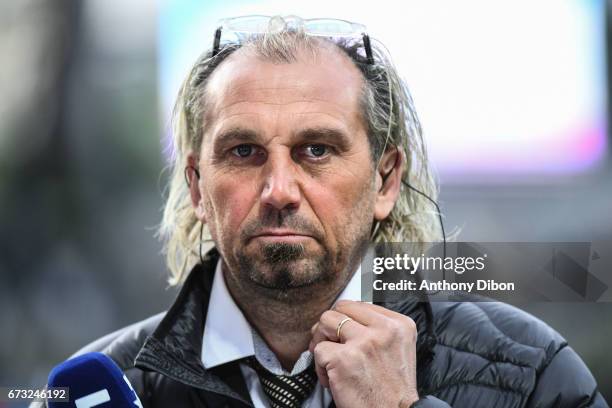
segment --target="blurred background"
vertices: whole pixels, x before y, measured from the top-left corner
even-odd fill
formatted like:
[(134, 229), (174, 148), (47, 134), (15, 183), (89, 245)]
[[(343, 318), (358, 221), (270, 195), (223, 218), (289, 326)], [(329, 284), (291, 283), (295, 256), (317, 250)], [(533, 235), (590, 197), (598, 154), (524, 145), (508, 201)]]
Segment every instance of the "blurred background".
[[(480, 1), (442, 2), (378, 0), (375, 5), (317, 0), (291, 3), (276, 1), (210, 1), (16, 0), (0, 2), (0, 312), (0, 386), (44, 385), (49, 369), (79, 348), (102, 335), (166, 309), (177, 292), (166, 284), (167, 273), (154, 232), (161, 216), (170, 110), (179, 84), (195, 57), (210, 46), (218, 18), (249, 14), (295, 14), (305, 17), (335, 17), (366, 23), (372, 36), (385, 43), (412, 91), (441, 185), (440, 201), (447, 229), (460, 227), (462, 241), (581, 241), (612, 240), (612, 171), (608, 125), (610, 6), (605, 0)], [(521, 306), (541, 318), (563, 334), (590, 367), (607, 399), (612, 402), (612, 358), (608, 349), (612, 335), (612, 303), (532, 303)]]

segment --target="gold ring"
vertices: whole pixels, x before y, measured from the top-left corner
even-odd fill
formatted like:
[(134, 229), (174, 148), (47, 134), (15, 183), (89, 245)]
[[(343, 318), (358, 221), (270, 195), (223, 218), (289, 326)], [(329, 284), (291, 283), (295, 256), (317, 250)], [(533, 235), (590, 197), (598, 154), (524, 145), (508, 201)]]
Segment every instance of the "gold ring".
[(353, 319), (349, 317), (345, 317), (344, 319), (340, 321), (337, 327), (337, 337), (340, 342), (342, 342), (341, 335), (341, 330), (343, 325), (348, 322), (353, 320)]

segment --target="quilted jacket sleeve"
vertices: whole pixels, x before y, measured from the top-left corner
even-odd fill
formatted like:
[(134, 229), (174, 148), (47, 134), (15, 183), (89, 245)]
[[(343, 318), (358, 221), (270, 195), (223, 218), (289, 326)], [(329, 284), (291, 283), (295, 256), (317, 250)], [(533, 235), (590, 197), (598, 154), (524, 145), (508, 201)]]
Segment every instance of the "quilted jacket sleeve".
[(527, 407), (534, 408), (554, 407), (559, 408), (593, 407), (602, 408), (609, 406), (597, 389), (596, 381), (584, 363), (570, 346), (561, 347), (539, 375), (536, 386), (527, 403)]

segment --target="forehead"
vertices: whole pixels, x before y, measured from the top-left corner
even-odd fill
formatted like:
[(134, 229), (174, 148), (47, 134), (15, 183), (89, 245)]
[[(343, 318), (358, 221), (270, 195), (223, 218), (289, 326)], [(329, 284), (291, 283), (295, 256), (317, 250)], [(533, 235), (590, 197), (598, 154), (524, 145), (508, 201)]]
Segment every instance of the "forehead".
[(208, 82), (206, 92), (209, 104), (209, 112), (212, 116), (229, 114), (250, 104), (278, 105), (286, 109), (294, 105), (296, 109), (303, 109), (305, 104), (310, 104), (315, 109), (353, 118), (362, 116), (359, 103), (363, 85), (363, 78), (361, 73), (351, 60), (339, 50), (324, 46), (314, 51), (300, 50), (296, 52), (296, 59), (290, 63), (271, 61), (256, 54), (254, 50), (246, 48), (238, 50), (219, 66)]

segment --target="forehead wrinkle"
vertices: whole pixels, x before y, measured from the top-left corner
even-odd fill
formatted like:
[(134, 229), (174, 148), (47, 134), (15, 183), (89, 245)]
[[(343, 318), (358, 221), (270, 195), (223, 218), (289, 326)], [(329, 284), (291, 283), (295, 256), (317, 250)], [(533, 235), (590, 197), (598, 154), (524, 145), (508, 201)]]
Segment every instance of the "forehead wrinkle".
[[(347, 127), (343, 118), (326, 111), (313, 111), (309, 112), (297, 112), (289, 114), (292, 116), (313, 115), (312, 114), (325, 116), (331, 118), (331, 123), (327, 123), (327, 121), (317, 121), (320, 122), (307, 125), (306, 127), (313, 128), (335, 128), (342, 129), (346, 132), (350, 132), (350, 127)], [(239, 122), (237, 123), (231, 123), (232, 118), (243, 116), (253, 116), (258, 117), (260, 113), (250, 112), (240, 112), (223, 116), (220, 123), (217, 127), (215, 134), (219, 133), (219, 129), (223, 129), (225, 123), (229, 121), (230, 125), (226, 127), (229, 129), (242, 127)], [(249, 120), (249, 125), (252, 127), (254, 121), (258, 121), (258, 118), (253, 118), (253, 120)], [(258, 128), (260, 126), (254, 126)]]
[[(220, 107), (218, 113), (229, 110), (243, 104), (251, 105), (256, 104), (260, 104), (274, 106), (283, 106), (304, 104), (309, 105), (315, 104), (314, 100), (299, 100), (288, 102), (277, 103), (264, 100), (240, 100)], [(313, 110), (306, 110), (308, 107), (295, 112), (289, 112), (289, 114), (295, 115), (317, 113), (331, 115), (330, 110), (324, 110), (324, 107), (319, 106), (317, 107), (309, 107)], [(339, 106), (343, 106), (343, 105), (334, 103), (330, 101), (320, 100), (318, 101), (328, 105)], [(256, 112), (250, 112), (246, 112), (232, 113), (228, 114), (227, 118), (242, 113), (249, 114), (256, 114)], [(344, 112), (344, 108), (338, 112)]]
[[(304, 84), (304, 86), (268, 87), (256, 88), (250, 88), (244, 91), (231, 89), (226, 93), (222, 91), (216, 101), (223, 100), (228, 100), (226, 104), (217, 107), (219, 112), (238, 104), (247, 103), (286, 106), (284, 105), (321, 103), (335, 106), (339, 106), (343, 109), (347, 108), (345, 104), (336, 102), (331, 99), (317, 96), (318, 91), (325, 88), (321, 87), (313, 88), (311, 84)], [(352, 99), (350, 94), (346, 93), (344, 99)], [(252, 98), (255, 93), (261, 98)], [(289, 91), (289, 93), (282, 92)], [(265, 95), (260, 94), (265, 93)]]
[[(324, 109), (301, 110), (296, 112), (285, 113), (292, 117), (305, 117), (304, 121), (311, 121), (304, 126), (298, 126), (297, 131), (299, 134), (301, 128), (334, 128), (340, 130), (346, 134), (356, 134), (360, 130), (359, 125), (364, 131), (365, 129), (362, 116), (359, 111), (351, 111), (348, 117), (345, 110), (336, 110)], [(235, 113), (219, 114), (213, 132), (213, 136), (228, 131), (224, 129), (241, 128), (247, 128), (256, 129), (258, 134), (261, 132), (267, 133), (265, 129), (260, 126), (260, 118), (263, 114), (259, 111), (240, 111)], [(351, 115), (356, 115), (355, 121), (346, 120)], [(250, 103), (250, 101), (242, 101), (235, 104), (237, 105), (243, 103)], [(308, 103), (308, 101), (298, 101), (294, 103)], [(275, 115), (279, 112), (267, 112)], [(354, 125), (348, 126), (349, 122)], [(244, 120), (240, 117), (246, 117)], [(284, 106), (288, 104), (280, 104)], [(230, 109), (229, 105), (226, 109)]]
[[(314, 103), (321, 102), (341, 107), (340, 111), (352, 111), (360, 123), (364, 121), (361, 103), (364, 79), (362, 74), (349, 57), (334, 47), (319, 47), (316, 53), (323, 52), (331, 57), (326, 60), (319, 58), (313, 58), (311, 54), (299, 53), (294, 61), (287, 63), (275, 63), (258, 56), (251, 51), (247, 53), (241, 48), (223, 61), (207, 82), (205, 91), (210, 108), (206, 110), (206, 120), (210, 126), (221, 116), (220, 112), (243, 103), (263, 103), (273, 106)], [(272, 64), (272, 79), (279, 82), (279, 86), (269, 86), (260, 76), (255, 64)], [(294, 101), (248, 100), (254, 93), (263, 92), (281, 100), (289, 90), (296, 91), (295, 95), (288, 95), (292, 98), (304, 98)], [(333, 75), (337, 70), (331, 68), (340, 66), (344, 75), (335, 76), (331, 86), (326, 86), (320, 75)], [(280, 65), (294, 65), (293, 70), (283, 74), (273, 70)], [(343, 100), (350, 103), (350, 107), (343, 103), (335, 102), (339, 87), (345, 96)], [(281, 86), (287, 78), (296, 78), (300, 81), (295, 85)], [(244, 93), (244, 97), (234, 102), (230, 99)], [(329, 99), (322, 97), (315, 97), (321, 93), (330, 95)], [(319, 112), (330, 116), (336, 120), (340, 119), (327, 112)], [(319, 71), (312, 75), (310, 67)], [(338, 85), (338, 79), (343, 83)], [(301, 68), (295, 65), (302, 64)], [(310, 66), (305, 68), (304, 64)], [(223, 106), (218, 105), (225, 102)]]

